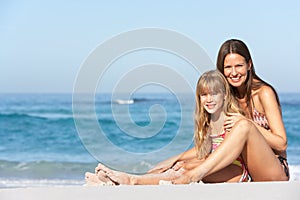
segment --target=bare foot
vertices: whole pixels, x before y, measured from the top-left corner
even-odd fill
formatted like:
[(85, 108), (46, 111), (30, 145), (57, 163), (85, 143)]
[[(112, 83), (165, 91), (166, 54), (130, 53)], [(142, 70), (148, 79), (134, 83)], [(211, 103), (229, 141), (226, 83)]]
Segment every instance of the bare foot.
[(86, 172), (85, 175), (85, 179), (86, 183), (85, 185), (89, 186), (104, 185), (107, 183), (101, 181), (97, 176), (98, 175), (88, 172)]
[(108, 185), (118, 185), (118, 184), (108, 177), (107, 173), (106, 173), (102, 170), (100, 170), (96, 175), (100, 181), (101, 181), (107, 184)]
[(134, 176), (126, 173), (113, 170), (107, 167), (102, 164), (99, 163), (97, 167), (98, 174), (104, 172), (108, 179), (109, 179), (115, 183), (115, 184), (130, 185), (134, 184), (132, 180), (133, 177)]

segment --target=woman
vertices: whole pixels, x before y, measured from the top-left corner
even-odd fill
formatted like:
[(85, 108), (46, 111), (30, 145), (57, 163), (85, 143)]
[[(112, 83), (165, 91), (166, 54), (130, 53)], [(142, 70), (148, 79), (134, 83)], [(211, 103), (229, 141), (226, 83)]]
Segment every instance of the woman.
[[(229, 113), (239, 113), (241, 112), (235, 99), (231, 94), (229, 85), (223, 75), (217, 70), (205, 72), (198, 80), (196, 92), (195, 125), (194, 137), (195, 147), (191, 152), (195, 151), (199, 160), (203, 162), (222, 142), (224, 140), (226, 133), (223, 126), (225, 117)], [(179, 163), (175, 166), (162, 173), (139, 175), (132, 175), (112, 170), (99, 163), (96, 171), (96, 175), (89, 173), (86, 174), (86, 178), (87, 184), (94, 183), (99, 183), (103, 182), (113, 184), (158, 184), (160, 180), (171, 181), (181, 176), (183, 170), (177, 170), (181, 167)], [(241, 156), (232, 163), (230, 175), (224, 174), (218, 178), (227, 181), (236, 182), (249, 181), (248, 173)], [(190, 154), (190, 157), (186, 156), (180, 157), (186, 160), (189, 158), (195, 159), (196, 154)], [(192, 164), (192, 160), (187, 161)]]
[(238, 101), (240, 106), (246, 113), (247, 118), (237, 114), (231, 114), (225, 119), (224, 128), (230, 130), (230, 133), (220, 147), (200, 165), (184, 173), (184, 175), (174, 181), (174, 183), (188, 183), (202, 180), (204, 177), (221, 169), (231, 163), (237, 156), (241, 154), (251, 176), (254, 181), (285, 181), (289, 180), (289, 171), (286, 158), (287, 138), (282, 118), (281, 109), (277, 94), (273, 87), (264, 81), (256, 75), (252, 59), (246, 44), (239, 40), (232, 39), (225, 42), (221, 47), (218, 54), (217, 68), (226, 78), (231, 87), (231, 91)]

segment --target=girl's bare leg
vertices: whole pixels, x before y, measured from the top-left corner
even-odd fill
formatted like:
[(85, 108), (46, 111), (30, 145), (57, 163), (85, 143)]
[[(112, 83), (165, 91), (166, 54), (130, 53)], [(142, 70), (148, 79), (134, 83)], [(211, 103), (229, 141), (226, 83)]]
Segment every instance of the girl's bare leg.
[(110, 169), (102, 164), (98, 164), (98, 168), (101, 168), (102, 171), (105, 172), (108, 177), (114, 182), (118, 184), (127, 185), (157, 185), (162, 180), (166, 181), (170, 181), (177, 178), (183, 173), (183, 169), (177, 170), (177, 171), (170, 169), (163, 173), (153, 174), (135, 175), (117, 171)]
[[(182, 167), (184, 168), (175, 170), (171, 169), (168, 170), (163, 173), (153, 174), (138, 175), (134, 175), (130, 174), (109, 169), (109, 168), (101, 164), (98, 165), (98, 176), (102, 181), (107, 182), (104, 178), (110, 182), (117, 184), (130, 185), (157, 185), (162, 180), (167, 181), (171, 181), (181, 176), (184, 171), (183, 170), (189, 171), (193, 169), (202, 164), (203, 160), (195, 159), (192, 159), (185, 161), (183, 161)], [(209, 183), (232, 182), (238, 182), (242, 175), (242, 169), (237, 166), (232, 164), (219, 171), (204, 178), (203, 182)], [(99, 175), (100, 172), (103, 175)]]

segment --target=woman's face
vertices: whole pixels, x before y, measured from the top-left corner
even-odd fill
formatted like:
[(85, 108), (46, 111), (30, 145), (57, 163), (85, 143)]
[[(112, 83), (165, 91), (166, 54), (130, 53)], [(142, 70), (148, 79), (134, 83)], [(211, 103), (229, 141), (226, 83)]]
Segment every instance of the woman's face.
[(231, 85), (234, 87), (239, 87), (243, 84), (244, 84), (247, 78), (248, 74), (248, 70), (251, 68), (250, 63), (247, 63), (244, 57), (238, 54), (234, 53), (227, 55), (224, 60), (224, 75), (229, 83)]

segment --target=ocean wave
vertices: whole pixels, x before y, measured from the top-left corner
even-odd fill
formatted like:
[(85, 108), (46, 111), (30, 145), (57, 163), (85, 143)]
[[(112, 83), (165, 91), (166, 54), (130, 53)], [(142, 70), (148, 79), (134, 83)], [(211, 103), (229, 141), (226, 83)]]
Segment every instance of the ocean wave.
[[(168, 102), (176, 100), (175, 98), (153, 98), (139, 97), (137, 98), (129, 98), (131, 99), (125, 98), (115, 98), (110, 100), (108, 99), (96, 99), (95, 102), (97, 104), (122, 104), (120, 105), (127, 104), (142, 103), (147, 102), (151, 103), (152, 102)], [(80, 105), (90, 104), (92, 102), (88, 101), (84, 101), (80, 102)]]
[(112, 101), (116, 104), (124, 105), (133, 104), (135, 101), (132, 99), (127, 99), (129, 100), (125, 99), (116, 99)]
[(8, 120), (9, 119), (25, 119), (27, 118), (45, 120), (51, 120), (68, 119), (73, 119), (73, 115), (71, 114), (52, 113), (51, 113), (0, 113), (0, 119)]
[(83, 178), (85, 171), (93, 171), (97, 163), (89, 163), (69, 162), (65, 162), (43, 161), (36, 161), (24, 162), (14, 161), (0, 160), (0, 179), (24, 179), (28, 178), (35, 179), (78, 179)]
[(0, 188), (11, 188), (30, 187), (37, 187), (56, 186), (69, 186), (84, 185), (85, 183), (86, 182), (82, 179), (4, 179), (0, 178)]
[(22, 113), (0, 113), (0, 119), (2, 118), (6, 119), (8, 118), (12, 119), (17, 118), (28, 118), (33, 117), (41, 119), (45, 119), (42, 117), (36, 116), (32, 116), (28, 114)]

